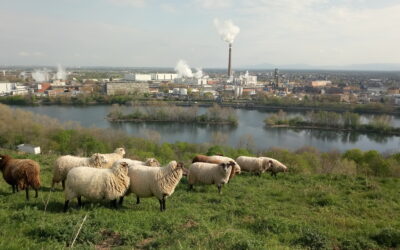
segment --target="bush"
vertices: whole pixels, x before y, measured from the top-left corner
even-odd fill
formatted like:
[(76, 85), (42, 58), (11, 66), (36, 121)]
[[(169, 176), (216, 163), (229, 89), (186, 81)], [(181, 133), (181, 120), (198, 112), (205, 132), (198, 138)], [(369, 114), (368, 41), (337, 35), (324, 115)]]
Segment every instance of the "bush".
[(294, 243), (305, 247), (309, 249), (315, 250), (326, 249), (328, 248), (328, 238), (323, 234), (315, 230), (307, 229), (302, 232), (302, 234)]
[(396, 229), (390, 228), (384, 228), (377, 234), (371, 237), (372, 239), (376, 241), (379, 245), (394, 248), (400, 246), (400, 231)]

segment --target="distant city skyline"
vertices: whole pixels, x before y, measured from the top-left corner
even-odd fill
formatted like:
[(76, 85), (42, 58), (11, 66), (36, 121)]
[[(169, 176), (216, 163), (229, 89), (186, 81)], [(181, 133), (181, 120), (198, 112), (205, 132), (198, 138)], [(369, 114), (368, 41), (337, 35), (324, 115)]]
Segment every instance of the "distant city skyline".
[(241, 29), (233, 44), (232, 63), (233, 68), (237, 68), (261, 65), (311, 65), (317, 67), (360, 65), (391, 64), (395, 69), (400, 63), (400, 33), (398, 29), (400, 22), (400, 2), (395, 0), (376, 1), (372, 0), (194, 0), (183, 1), (173, 0), (168, 1), (152, 0), (62, 0), (54, 1), (46, 0), (32, 1), (24, 0), (16, 1), (0, 0), (1, 5), (0, 12), (0, 65), (41, 65), (90, 66), (139, 67), (174, 67), (179, 60), (184, 59), (192, 68), (227, 68), (228, 46), (220, 37), (214, 26), (214, 19), (230, 20)]

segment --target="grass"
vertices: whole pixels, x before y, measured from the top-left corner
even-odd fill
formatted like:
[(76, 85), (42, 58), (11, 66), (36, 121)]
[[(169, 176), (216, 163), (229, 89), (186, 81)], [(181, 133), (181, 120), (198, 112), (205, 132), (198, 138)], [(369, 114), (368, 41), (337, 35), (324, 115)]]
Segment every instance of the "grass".
[(115, 210), (106, 202), (90, 203), (84, 200), (85, 206), (78, 210), (76, 200), (71, 202), (69, 212), (62, 213), (64, 198), (60, 187), (54, 192), (50, 192), (51, 174), (51, 166), (57, 156), (52, 155), (32, 156), (18, 156), (19, 158), (28, 157), (37, 160), (41, 165), (42, 171), (41, 175), (43, 187), (39, 194), (39, 198), (33, 198), (33, 191), (30, 202), (26, 202), (24, 192), (12, 194), (10, 186), (2, 179), (0, 183), (0, 249), (65, 249), (73, 240), (83, 219), (87, 214), (87, 219), (83, 225), (74, 246), (79, 249), (101, 249), (113, 247), (120, 249), (150, 249), (154, 248), (175, 249), (375, 249), (400, 247), (400, 178), (377, 178), (351, 177), (335, 175), (306, 175), (290, 173), (278, 175), (277, 180), (266, 174), (259, 177), (244, 173), (238, 176), (223, 188), (223, 194), (219, 195), (215, 186), (197, 186), (195, 191), (188, 192), (186, 179), (182, 179), (175, 192), (167, 201), (167, 209), (164, 213), (159, 212), (159, 202), (154, 198), (142, 199), (141, 204), (136, 205), (134, 196), (127, 197), (122, 208)]

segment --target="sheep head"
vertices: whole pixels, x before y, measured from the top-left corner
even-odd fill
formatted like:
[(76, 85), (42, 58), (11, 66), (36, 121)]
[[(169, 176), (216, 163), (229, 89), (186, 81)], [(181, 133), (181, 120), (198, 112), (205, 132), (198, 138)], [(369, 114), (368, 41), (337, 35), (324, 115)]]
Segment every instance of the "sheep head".
[(7, 164), (7, 162), (12, 158), (8, 155), (0, 155), (0, 170), (3, 171), (3, 170)]
[(121, 154), (119, 155), (124, 156), (126, 153), (124, 148), (119, 148), (115, 149), (114, 153)]
[(224, 172), (228, 172), (230, 167), (231, 169), (232, 167), (232, 166), (230, 162), (226, 163), (220, 163), (219, 165), (223, 171)]
[(128, 163), (124, 162), (121, 162), (119, 165), (119, 167), (123, 173), (124, 172), (127, 176), (129, 167)]
[(159, 161), (154, 158), (147, 158), (145, 164), (146, 165), (148, 166), (159, 167), (160, 165)]
[(263, 159), (262, 164), (262, 170), (263, 172), (267, 171), (272, 168), (273, 168), (274, 164), (272, 160), (268, 159)]
[(98, 167), (101, 167), (102, 165), (107, 163), (107, 162), (106, 158), (102, 155), (98, 153), (93, 154), (90, 158), (90, 160), (93, 164), (94, 165)]

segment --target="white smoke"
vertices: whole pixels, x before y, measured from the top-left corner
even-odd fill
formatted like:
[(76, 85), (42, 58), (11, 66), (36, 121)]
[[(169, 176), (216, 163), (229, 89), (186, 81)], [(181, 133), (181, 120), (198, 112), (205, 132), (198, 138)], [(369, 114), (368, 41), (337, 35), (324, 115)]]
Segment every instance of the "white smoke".
[(219, 34), (224, 41), (230, 44), (232, 44), (233, 43), (235, 38), (238, 34), (240, 32), (240, 28), (237, 26), (233, 24), (232, 20), (226, 20), (221, 22), (219, 19), (215, 18), (214, 20), (214, 24)]
[(197, 70), (195, 74), (194, 75), (195, 78), (199, 79), (203, 77), (203, 72), (201, 68), (197, 68), (196, 70)]
[(187, 63), (183, 60), (179, 60), (175, 68), (175, 70), (177, 73), (179, 77), (189, 77), (189, 78), (193, 77), (193, 73), (191, 69)]
[(67, 76), (67, 73), (63, 67), (59, 64), (58, 64), (57, 68), (57, 72), (54, 76), (55, 79), (60, 80), (66, 80)]
[(49, 81), (50, 77), (49, 76), (48, 70), (46, 69), (42, 69), (44, 70), (35, 70), (32, 74), (32, 78), (37, 82), (45, 82)]

